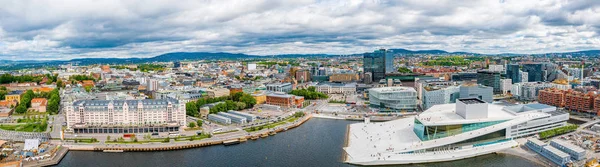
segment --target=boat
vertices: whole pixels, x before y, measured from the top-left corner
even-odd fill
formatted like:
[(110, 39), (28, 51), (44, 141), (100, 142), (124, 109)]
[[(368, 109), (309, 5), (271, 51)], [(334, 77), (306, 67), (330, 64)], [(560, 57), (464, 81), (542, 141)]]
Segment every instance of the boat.
[(227, 146), (232, 145), (240, 144), (240, 143), (239, 139), (233, 139), (229, 140), (223, 141), (223, 145)]
[(256, 136), (254, 135), (252, 136), (251, 137), (252, 140), (256, 140), (260, 137), (257, 135)]
[(274, 131), (272, 131), (268, 134), (272, 136), (273, 135), (278, 134)]
[(264, 134), (260, 134), (262, 135), (259, 137), (264, 138), (268, 137), (268, 133), (262, 133)]

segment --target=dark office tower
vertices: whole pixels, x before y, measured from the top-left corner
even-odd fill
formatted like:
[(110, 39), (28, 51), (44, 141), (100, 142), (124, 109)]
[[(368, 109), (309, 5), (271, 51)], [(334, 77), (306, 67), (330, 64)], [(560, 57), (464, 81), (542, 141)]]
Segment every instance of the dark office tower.
[(521, 78), (519, 76), (519, 71), (520, 69), (518, 64), (509, 64), (508, 66), (507, 64), (507, 69), (506, 76), (510, 79), (511, 79), (513, 84), (515, 83), (526, 82), (528, 81), (521, 81)]
[(528, 82), (539, 82), (543, 81), (544, 76), (544, 72), (542, 69), (542, 64), (536, 63), (534, 64), (524, 64), (523, 67), (523, 71), (528, 72)]
[(385, 79), (385, 75), (386, 73), (390, 73), (394, 71), (393, 66), (393, 54), (390, 50), (382, 49), (378, 49), (380, 50), (376, 50), (372, 53), (365, 53), (363, 59), (363, 68), (365, 73), (370, 72), (372, 75), (372, 81), (377, 81), (383, 79)]
[(492, 87), (493, 89), (494, 94), (501, 94), (502, 92), (500, 85), (500, 74), (499, 72), (495, 72), (483, 70), (477, 72), (477, 83), (482, 85)]

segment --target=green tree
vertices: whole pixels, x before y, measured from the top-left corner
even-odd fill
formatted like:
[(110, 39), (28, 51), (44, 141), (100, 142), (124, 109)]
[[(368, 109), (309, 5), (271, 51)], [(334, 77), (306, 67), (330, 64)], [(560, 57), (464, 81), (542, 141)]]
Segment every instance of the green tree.
[(199, 108), (197, 107), (196, 103), (192, 101), (193, 102), (190, 102), (186, 103), (186, 114), (188, 115), (197, 117), (199, 113), (198, 113)]
[(88, 85), (84, 87), (86, 91), (87, 92), (91, 92), (92, 86), (90, 85)]
[(203, 121), (201, 120), (197, 120), (196, 122), (198, 127), (202, 127), (203, 123)]
[(63, 88), (64, 87), (63, 82), (62, 80), (57, 80), (56, 83), (57, 88)]
[(197, 125), (193, 122), (189, 122), (188, 125), (189, 128), (193, 128)]
[(23, 105), (18, 105), (15, 110), (15, 112), (20, 113), (18, 114), (22, 114), (26, 112), (27, 111), (27, 107), (26, 107)]

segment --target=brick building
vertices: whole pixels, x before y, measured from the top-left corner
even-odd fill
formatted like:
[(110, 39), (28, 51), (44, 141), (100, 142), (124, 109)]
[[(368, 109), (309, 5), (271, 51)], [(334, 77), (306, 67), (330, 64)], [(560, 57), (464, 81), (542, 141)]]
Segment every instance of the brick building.
[(301, 107), (303, 102), (304, 102), (304, 97), (300, 96), (288, 95), (290, 94), (271, 93), (273, 94), (268, 94), (266, 97), (266, 104), (275, 105), (283, 107)]
[(592, 92), (584, 93), (572, 90), (568, 90), (565, 95), (565, 109), (581, 112), (591, 112), (594, 106), (594, 100), (596, 96), (595, 92)]
[(538, 94), (538, 102), (544, 104), (546, 104), (554, 106), (561, 108), (565, 106), (565, 101), (566, 91), (554, 88), (549, 88), (551, 89), (540, 90)]

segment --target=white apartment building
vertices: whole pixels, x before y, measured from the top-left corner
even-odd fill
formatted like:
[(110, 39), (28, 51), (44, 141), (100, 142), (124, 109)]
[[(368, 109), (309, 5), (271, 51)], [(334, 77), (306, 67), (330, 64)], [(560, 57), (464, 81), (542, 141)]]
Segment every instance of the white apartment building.
[[(178, 131), (180, 126), (185, 126), (185, 103), (169, 98), (167, 99), (122, 100), (79, 100), (74, 102), (70, 105), (65, 106), (67, 121), (67, 127), (74, 130), (77, 133), (138, 133), (172, 131)], [(132, 127), (130, 128), (120, 129), (114, 127)]]

